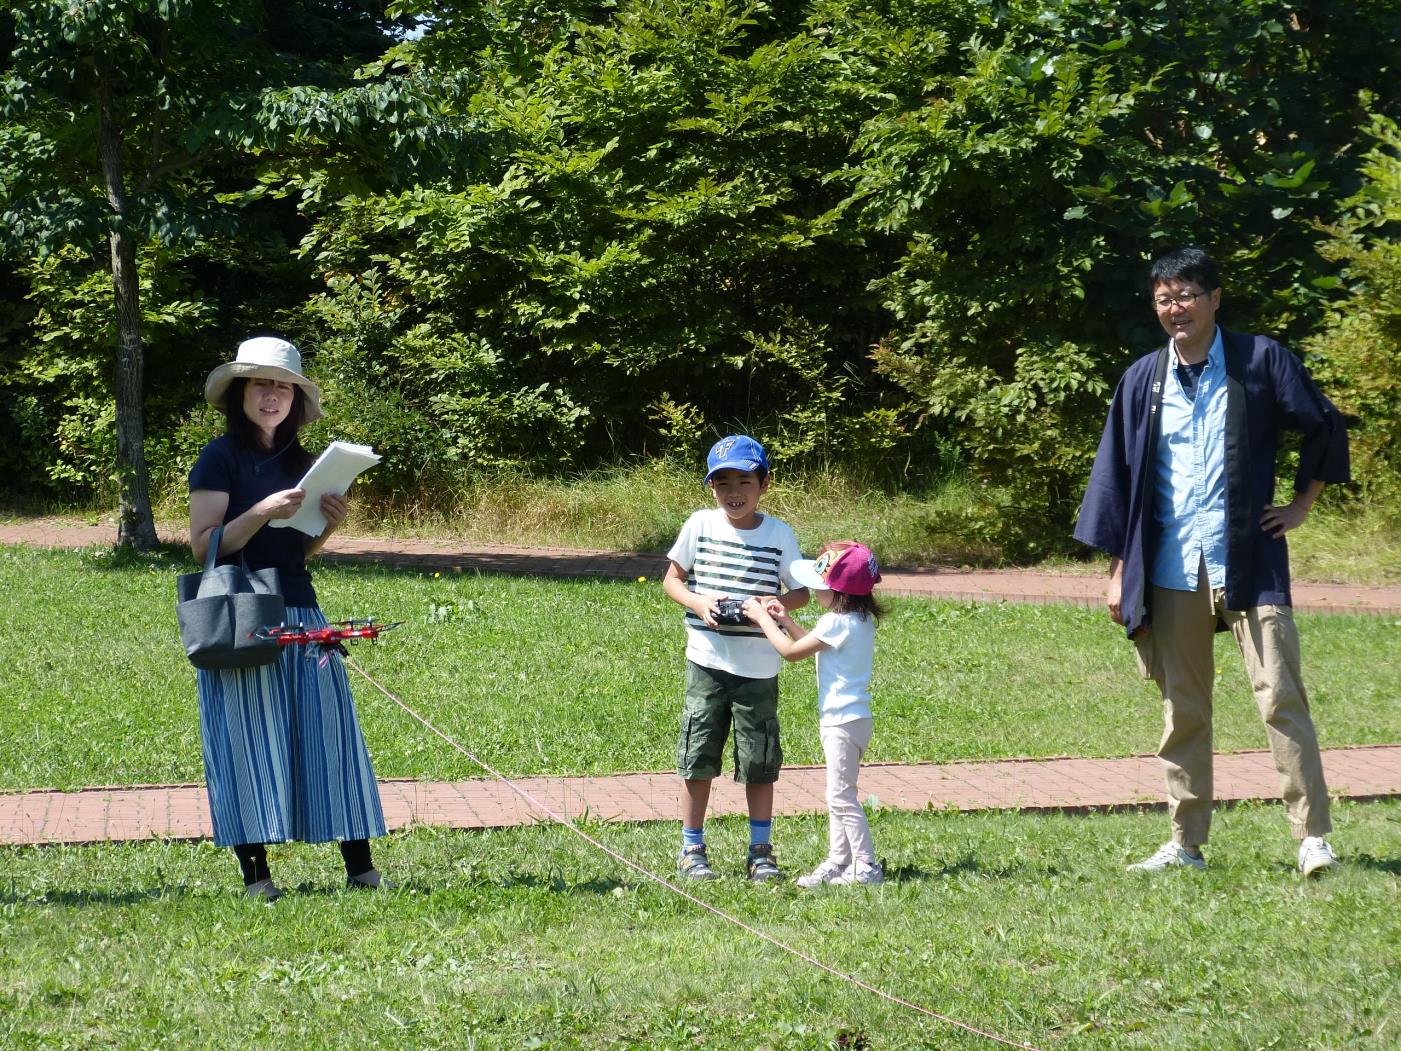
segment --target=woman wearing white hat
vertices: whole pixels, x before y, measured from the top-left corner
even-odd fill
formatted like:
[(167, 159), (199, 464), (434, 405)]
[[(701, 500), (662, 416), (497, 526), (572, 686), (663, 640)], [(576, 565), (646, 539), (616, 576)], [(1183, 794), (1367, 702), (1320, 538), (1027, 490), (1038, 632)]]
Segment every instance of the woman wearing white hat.
[[(260, 668), (197, 672), (201, 733), (215, 844), (235, 849), (248, 896), (272, 901), (281, 895), (268, 872), (267, 842), (339, 840), (349, 886), (387, 887), (372, 863), (368, 840), (386, 833), (377, 785), (339, 655), (284, 647), (275, 663)], [(266, 529), (271, 520), (291, 518), (306, 494), (295, 486), (312, 460), (299, 442), (299, 427), (321, 416), (319, 388), (302, 374), (300, 355), (292, 344), (274, 337), (257, 337), (240, 344), (236, 360), (213, 369), (205, 384), (206, 401), (225, 413), (228, 431), (205, 446), (189, 476), (191, 544), (196, 561), (203, 561), (214, 530), (224, 526), (218, 553), (221, 562), (242, 556), (250, 569), (277, 568), (290, 623), (325, 625), (305, 562), (346, 518), (348, 503), (344, 496), (323, 495), (320, 507), (329, 525), (314, 539), (293, 528)]]

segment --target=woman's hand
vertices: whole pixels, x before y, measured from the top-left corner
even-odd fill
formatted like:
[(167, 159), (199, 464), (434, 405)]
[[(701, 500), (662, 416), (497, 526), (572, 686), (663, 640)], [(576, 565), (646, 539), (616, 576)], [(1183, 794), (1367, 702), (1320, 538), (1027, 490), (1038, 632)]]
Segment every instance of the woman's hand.
[(302, 505), (306, 495), (304, 490), (294, 488), (275, 492), (258, 502), (252, 509), (254, 513), (268, 519), (287, 519), (295, 515)]
[(318, 536), (307, 538), (304, 544), (304, 553), (309, 556), (318, 553), (331, 535), (347, 518), (349, 507), (348, 496), (326, 492), (320, 499), (320, 509), (327, 522), (326, 526)]
[(326, 493), (321, 496), (320, 508), (327, 522), (326, 533), (336, 529), (345, 521), (348, 514), (349, 506), (348, 496), (331, 493)]

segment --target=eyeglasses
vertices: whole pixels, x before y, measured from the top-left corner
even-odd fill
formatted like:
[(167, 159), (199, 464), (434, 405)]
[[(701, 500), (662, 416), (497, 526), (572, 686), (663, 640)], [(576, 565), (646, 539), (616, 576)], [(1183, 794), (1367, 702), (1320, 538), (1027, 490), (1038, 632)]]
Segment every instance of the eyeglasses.
[(1168, 311), (1174, 303), (1185, 309), (1190, 308), (1196, 300), (1210, 294), (1202, 292), (1184, 292), (1171, 296), (1160, 296), (1153, 299), (1154, 306), (1160, 311)]

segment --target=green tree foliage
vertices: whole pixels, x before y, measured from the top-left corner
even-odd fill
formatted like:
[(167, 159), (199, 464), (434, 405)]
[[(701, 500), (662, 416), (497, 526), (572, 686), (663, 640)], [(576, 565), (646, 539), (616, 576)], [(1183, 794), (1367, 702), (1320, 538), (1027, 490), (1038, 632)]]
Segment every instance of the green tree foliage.
[(1368, 128), (1376, 141), (1363, 158), (1364, 186), (1344, 204), (1342, 217), (1330, 230), (1331, 238), (1321, 249), (1328, 258), (1341, 264), (1346, 297), (1331, 306), (1326, 327), (1307, 343), (1307, 349), (1318, 358), (1315, 371), (1332, 392), (1341, 409), (1356, 418), (1352, 444), (1354, 477), (1361, 490), (1370, 496), (1394, 501), (1401, 492), (1401, 130), (1396, 121), (1379, 115)]
[[(1299, 342), (1321, 322), (1348, 256), (1317, 251), (1341, 201), (1360, 191), (1368, 97), (1378, 118), (1401, 118), (1394, 82), (1401, 42), (1398, 4), (1287, 3), (1282, 0), (918, 0), (767, 2), (756, 0), (400, 0), (385, 18), (426, 21), (424, 33), (358, 56), (358, 79), (271, 77), (257, 93), (222, 84), (224, 107), (186, 140), (235, 151), (208, 190), (218, 202), (275, 210), (278, 232), (321, 285), (280, 319), (312, 350), (336, 432), (373, 441), (387, 454), (377, 484), (403, 497), (482, 467), (584, 468), (636, 455), (693, 456), (713, 435), (739, 426), (757, 432), (786, 464), (843, 460), (909, 484), (954, 465), (983, 483), (984, 498), (935, 526), (1016, 551), (1063, 532), (1079, 496), (1112, 381), (1161, 336), (1143, 292), (1148, 259), (1183, 242), (1202, 244), (1224, 265), (1227, 323)], [(350, 47), (319, 50), (343, 74)]]
[[(256, 184), (258, 154), (278, 137), (279, 91), (300, 88), (314, 97), (348, 81), (353, 59), (377, 58), (389, 41), (385, 17), (364, 1), (266, 5), (248, 0), (17, 0), (6, 5), (6, 96), (0, 132), (0, 236), (12, 257), (23, 260), (35, 305), (31, 338), (0, 361), (0, 383), (16, 391), (7, 425), (29, 446), (44, 443), (47, 480), (74, 483), (100, 493), (114, 476), (120, 492), (120, 540), (145, 548), (154, 546), (146, 467), (147, 350), (151, 337), (214, 317), (206, 289), (257, 261), (259, 283), (285, 269), (287, 250), (276, 225), (243, 222), (238, 210), (249, 198), (234, 191)], [(157, 405), (171, 398), (171, 381), (185, 382), (193, 370), (176, 366), (157, 376)], [(143, 271), (142, 260), (183, 269), (170, 279)], [(148, 293), (163, 285), (176, 295), (143, 304), (143, 284)], [(92, 276), (103, 270), (108, 273), (107, 309)]]
[[(67, 246), (29, 264), (21, 273), (33, 311), (29, 324), (30, 337), (8, 363), (0, 381), (20, 398), (13, 419), (19, 432), (7, 454), (25, 470), (42, 475), (61, 486), (115, 496), (118, 488), (115, 409), (110, 371), (94, 369), (94, 363), (110, 360), (115, 341), (111, 275), (93, 267), (91, 258)], [(170, 252), (153, 247), (140, 254), (143, 345), (147, 358), (170, 374), (182, 347), (213, 318), (214, 303), (191, 287), (190, 277)], [(144, 406), (147, 417), (167, 422), (185, 407), (184, 392), (167, 389), (151, 393)], [(157, 429), (150, 440), (157, 463), (164, 430)]]
[[(342, 200), (318, 222), (314, 250), (331, 290), (309, 310), (324, 345), (360, 373), (371, 367), (395, 377), (396, 395), (419, 407), (447, 438), (449, 459), (475, 464), (577, 465), (620, 453), (677, 451), (669, 422), (677, 412), (721, 427), (741, 422), (767, 430), (778, 452), (820, 452), (888, 444), (899, 430), (869, 388), (865, 356), (879, 333), (867, 259), (831, 233), (842, 188), (823, 184), (860, 117), (879, 105), (843, 91), (823, 41), (738, 4), (627, 4), (595, 23), (574, 12), (495, 3), (455, 13), (435, 6), (440, 22), (404, 60), (429, 66), (470, 54), (482, 77), (463, 114), (495, 147), (482, 181), (451, 180), (394, 194)], [(348, 361), (367, 354), (375, 366)]]
[(1359, 93), (1395, 68), (1401, 27), (1395, 5), (1295, 7), (1275, 0), (970, 2), (966, 0), (812, 1), (798, 6), (719, 0), (623, 0), (616, 5), (497, 3), (432, 6), (438, 20), (423, 40), (395, 52), (408, 68), (439, 78), (460, 69), (480, 78), (450, 109), (491, 142), (490, 159), (475, 179), (450, 178), (395, 193), (346, 197), (321, 212), (309, 246), (329, 285), (306, 315), (353, 387), (387, 391), (396, 414), (414, 412), (436, 440), (415, 454), (440, 463), (582, 465), (622, 453), (683, 451), (687, 431), (752, 427), (783, 455), (891, 461), (890, 449), (949, 448), (988, 486), (988, 505), (966, 509), (963, 526), (1015, 545), (1063, 527), (1078, 500), (1110, 384), (1129, 359), (1160, 338), (1142, 288), (1151, 255), (1182, 242), (1201, 243), (1219, 257), (1228, 280), (1229, 322), (1298, 339), (1320, 317), (1332, 280), (1315, 227), (1356, 184)]
[[(1075, 508), (1094, 448), (1106, 389), (1131, 356), (1162, 338), (1143, 297), (1150, 256), (1179, 243), (1201, 243), (1219, 259), (1228, 286), (1227, 323), (1298, 337), (1320, 308), (1326, 279), (1313, 249), (1313, 222), (1329, 213), (1331, 195), (1352, 182), (1356, 92), (1371, 81), (1355, 47), (1395, 67), (1397, 11), (1362, 13), (1333, 4), (1313, 15), (1273, 1), (1180, 4), (1143, 0), (1111, 5), (1070, 0), (1059, 4), (959, 5), (966, 19), (960, 64), (929, 87), (923, 107), (892, 112), (864, 126), (848, 173), (863, 226), (907, 235), (910, 248), (877, 286), (897, 322), (875, 355), (877, 366), (911, 393), (929, 419), (948, 429), (979, 476), (1003, 488), (1010, 506), (968, 509), (968, 526), (1012, 527), (1011, 539), (1045, 536)], [(944, 5), (922, 4), (922, 18)]]

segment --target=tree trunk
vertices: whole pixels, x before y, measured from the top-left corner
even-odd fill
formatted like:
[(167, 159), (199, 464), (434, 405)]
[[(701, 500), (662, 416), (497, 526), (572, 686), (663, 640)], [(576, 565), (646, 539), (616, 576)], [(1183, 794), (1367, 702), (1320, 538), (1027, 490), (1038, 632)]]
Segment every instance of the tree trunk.
[(104, 71), (99, 73), (99, 150), (105, 190), (113, 215), (109, 238), (112, 276), (117, 325), (117, 363), (115, 381), (115, 421), (117, 441), (117, 466), (120, 488), (117, 544), (152, 552), (158, 545), (148, 490), (148, 477), (144, 454), (144, 355), (140, 327), (139, 285), (135, 247), (127, 229), (127, 203), (123, 176), (122, 131), (113, 106), (110, 76)]

